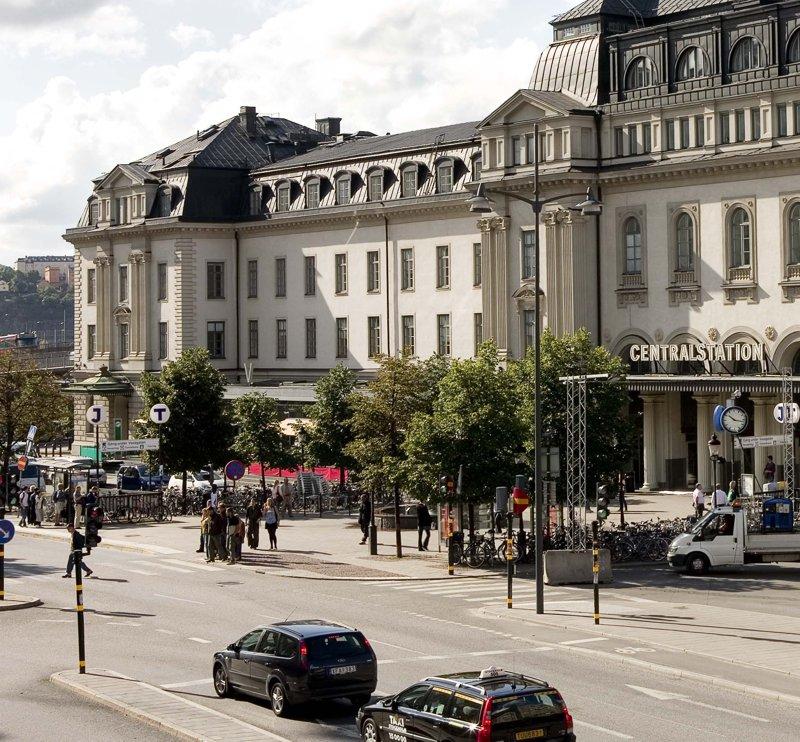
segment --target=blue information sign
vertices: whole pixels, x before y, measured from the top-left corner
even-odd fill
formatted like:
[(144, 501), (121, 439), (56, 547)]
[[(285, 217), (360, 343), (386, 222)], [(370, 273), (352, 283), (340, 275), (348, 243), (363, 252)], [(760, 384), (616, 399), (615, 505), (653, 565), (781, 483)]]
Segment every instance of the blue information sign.
[(225, 467), (225, 474), (227, 478), (235, 481), (240, 479), (244, 476), (246, 469), (245, 464), (238, 460), (232, 460), (227, 463)]
[(13, 539), (15, 532), (14, 524), (9, 520), (0, 520), (0, 544), (5, 544), (9, 542)]

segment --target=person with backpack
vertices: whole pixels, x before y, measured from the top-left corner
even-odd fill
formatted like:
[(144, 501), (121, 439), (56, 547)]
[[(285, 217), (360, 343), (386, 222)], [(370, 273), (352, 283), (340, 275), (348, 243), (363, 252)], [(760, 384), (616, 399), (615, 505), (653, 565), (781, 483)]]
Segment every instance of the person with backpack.
[(264, 507), (263, 515), (265, 527), (268, 532), (270, 544), (270, 550), (277, 550), (277, 530), (279, 523), (279, 516), (278, 511), (274, 504), (272, 498), (269, 498)]

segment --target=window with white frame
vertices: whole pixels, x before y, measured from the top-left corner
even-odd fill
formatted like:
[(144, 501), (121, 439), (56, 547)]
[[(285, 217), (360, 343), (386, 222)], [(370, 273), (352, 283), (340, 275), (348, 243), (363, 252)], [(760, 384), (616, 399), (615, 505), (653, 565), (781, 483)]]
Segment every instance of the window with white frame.
[(628, 275), (641, 275), (643, 266), (642, 251), (642, 236), (641, 225), (638, 219), (634, 217), (629, 217), (624, 224), (625, 255), (624, 272)]
[(381, 168), (370, 173), (368, 181), (368, 193), (369, 201), (376, 202), (382, 200), (384, 187), (384, 172)]
[(257, 358), (259, 354), (259, 325), (258, 320), (248, 320), (248, 358)]
[(376, 293), (380, 291), (380, 270), (379, 251), (367, 251), (367, 291), (370, 293)]
[(534, 346), (535, 338), (535, 324), (536, 320), (535, 315), (535, 310), (525, 309), (523, 312), (523, 340), (524, 350), (526, 351)]
[(415, 320), (413, 315), (404, 315), (401, 317), (402, 339), (402, 351), (404, 355), (410, 356), (414, 356), (416, 351), (415, 346)]
[(787, 63), (795, 63), (800, 62), (800, 30), (796, 30), (792, 35), (787, 46)]
[(676, 272), (690, 272), (694, 270), (694, 254), (695, 250), (694, 241), (694, 223), (692, 217), (686, 212), (681, 212), (678, 216), (675, 222), (675, 243), (676, 247), (675, 266)]
[(690, 121), (688, 117), (681, 117), (679, 120), (680, 142), (680, 149), (688, 149), (690, 145)]
[(703, 147), (705, 144), (705, 116), (701, 114), (694, 117), (695, 127), (695, 147)]
[(348, 172), (337, 177), (336, 182), (336, 203), (339, 205), (345, 205), (350, 204), (351, 196), (352, 177)]
[(99, 209), (99, 203), (96, 199), (90, 202), (90, 207), (89, 222), (90, 226), (97, 226), (99, 219), (100, 210)]
[(535, 264), (536, 234), (534, 230), (523, 230), (521, 244), (521, 279), (526, 280), (533, 279), (535, 274)]
[(367, 318), (368, 322), (368, 355), (370, 358), (374, 358), (381, 354), (380, 320), (380, 316), (371, 316)]
[(314, 209), (319, 207), (320, 203), (320, 183), (319, 179), (314, 179), (307, 181), (305, 188), (305, 207), (308, 209)]
[(97, 346), (96, 324), (89, 324), (87, 327), (87, 358), (91, 359), (95, 357)]
[(401, 290), (409, 291), (414, 289), (414, 259), (413, 248), (401, 248)]
[(442, 356), (449, 356), (451, 353), (451, 319), (449, 314), (439, 314), (437, 317), (437, 353)]
[(257, 298), (258, 294), (258, 260), (247, 260), (247, 294), (248, 298)]
[(444, 160), (437, 165), (437, 191), (440, 193), (449, 193), (453, 191), (454, 181), (453, 177), (454, 167), (452, 160)]
[(744, 142), (746, 138), (745, 125), (745, 113), (744, 109), (734, 110), (735, 134), (735, 141), (738, 143)]
[(730, 259), (730, 268), (736, 268), (747, 267), (751, 265), (751, 253), (752, 247), (751, 222), (749, 213), (742, 207), (736, 207), (731, 214), (729, 221)]
[(343, 294), (347, 293), (348, 287), (347, 254), (345, 253), (340, 253), (335, 255), (335, 294)]
[(276, 358), (281, 359), (285, 359), (287, 356), (287, 321), (284, 317), (280, 319), (276, 319)]
[(642, 124), (642, 138), (641, 149), (642, 153), (648, 154), (652, 152), (652, 124), (648, 122)]
[(776, 107), (777, 115), (777, 135), (780, 137), (784, 137), (788, 135), (788, 127), (787, 104), (780, 104)]
[(158, 356), (159, 360), (164, 360), (168, 358), (168, 323), (164, 322), (159, 322), (158, 331), (159, 329), (158, 340)]
[(281, 212), (285, 212), (289, 210), (290, 204), (290, 183), (282, 183), (277, 186), (276, 207), (276, 211)]
[(620, 126), (614, 127), (614, 153), (616, 157), (620, 157), (624, 156), (624, 128)]
[(473, 320), (474, 342), (474, 353), (477, 357), (478, 352), (483, 341), (483, 317), (482, 313), (474, 313)]
[(216, 321), (207, 322), (207, 349), (212, 359), (223, 359), (225, 356), (225, 323)]
[(511, 139), (512, 159), (512, 163), (515, 167), (523, 164), (524, 152), (523, 140), (521, 136), (513, 136)]
[(449, 246), (436, 246), (436, 289), (450, 289), (450, 253)]
[(305, 323), (305, 345), (306, 351), (305, 355), (307, 359), (311, 359), (316, 358), (317, 354), (316, 333), (316, 318), (306, 318)]
[(96, 301), (96, 268), (91, 268), (87, 270), (87, 303), (92, 304)]
[(249, 215), (254, 216), (262, 215), (262, 196), (263, 190), (261, 186), (254, 186), (250, 191)]
[(731, 142), (730, 127), (730, 112), (726, 111), (718, 113), (720, 136), (720, 142), (723, 144), (727, 144)]
[(402, 183), (401, 185), (403, 198), (413, 197), (417, 195), (418, 181), (418, 170), (417, 166), (407, 166), (401, 171)]
[(305, 293), (306, 296), (312, 296), (316, 295), (316, 261), (315, 256), (304, 256), (304, 271)]
[(751, 140), (759, 140), (761, 137), (761, 113), (760, 108), (756, 107), (750, 108), (751, 128)]
[(348, 322), (347, 318), (336, 318), (336, 358), (348, 358)]

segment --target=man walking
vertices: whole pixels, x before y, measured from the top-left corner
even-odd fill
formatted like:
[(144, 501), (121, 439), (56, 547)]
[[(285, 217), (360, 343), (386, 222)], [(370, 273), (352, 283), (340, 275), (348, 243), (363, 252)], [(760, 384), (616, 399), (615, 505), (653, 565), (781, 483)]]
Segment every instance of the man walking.
[[(66, 571), (62, 578), (71, 578), (73, 569), (75, 562), (75, 552), (82, 552), (85, 545), (85, 538), (75, 527), (72, 522), (66, 527), (71, 537), (70, 553), (69, 553)], [(94, 573), (85, 563), (81, 557), (80, 565), (87, 577)]]
[(430, 534), (432, 521), (432, 517), (426, 503), (420, 502), (417, 506), (418, 534), (418, 551), (428, 551), (428, 546), (430, 538)]
[(692, 501), (696, 517), (699, 519), (704, 515), (705, 507), (705, 492), (700, 482), (698, 482), (692, 494)]
[(262, 509), (258, 504), (255, 498), (251, 498), (246, 512), (247, 526), (247, 543), (250, 548), (257, 550), (259, 542), (259, 528)]
[(364, 493), (360, 504), (359, 511), (358, 523), (361, 529), (363, 538), (360, 542), (362, 545), (366, 543), (368, 537), (372, 514), (370, 498), (368, 494)]

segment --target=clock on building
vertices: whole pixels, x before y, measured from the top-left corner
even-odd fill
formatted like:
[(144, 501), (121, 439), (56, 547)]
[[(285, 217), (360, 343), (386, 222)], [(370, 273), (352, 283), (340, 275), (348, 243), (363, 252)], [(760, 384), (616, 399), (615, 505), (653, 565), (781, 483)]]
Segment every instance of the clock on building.
[(736, 406), (732, 406), (727, 408), (722, 412), (721, 419), (721, 425), (724, 430), (734, 435), (741, 435), (747, 427), (749, 423), (749, 418), (747, 412), (743, 408)]

